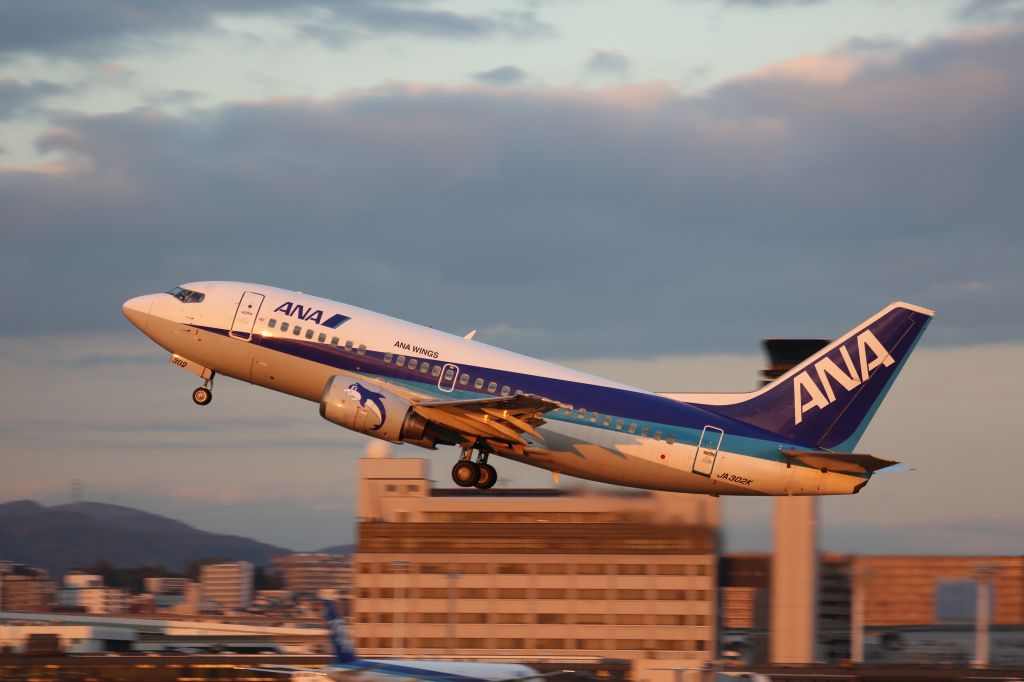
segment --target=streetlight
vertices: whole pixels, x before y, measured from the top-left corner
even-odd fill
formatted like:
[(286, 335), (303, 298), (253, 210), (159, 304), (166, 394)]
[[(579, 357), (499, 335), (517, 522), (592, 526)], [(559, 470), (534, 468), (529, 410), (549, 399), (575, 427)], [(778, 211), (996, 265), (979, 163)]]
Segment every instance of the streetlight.
[(990, 657), (989, 646), (989, 630), (991, 615), (991, 593), (992, 581), (1001, 568), (998, 564), (982, 563), (975, 566), (974, 573), (976, 584), (976, 613), (975, 636), (975, 656), (972, 664), (976, 667), (984, 668), (988, 666)]
[(864, 662), (865, 606), (867, 588), (870, 577), (875, 573), (875, 568), (854, 563), (852, 574), (852, 581), (853, 585), (851, 621), (851, 662), (859, 664)]

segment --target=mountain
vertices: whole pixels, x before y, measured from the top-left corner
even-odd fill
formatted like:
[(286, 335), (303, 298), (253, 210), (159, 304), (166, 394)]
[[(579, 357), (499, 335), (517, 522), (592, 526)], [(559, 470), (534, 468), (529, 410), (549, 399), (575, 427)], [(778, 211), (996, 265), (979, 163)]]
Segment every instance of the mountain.
[(128, 507), (94, 502), (84, 502), (46, 507), (33, 501), (22, 500), (0, 504), (0, 558), (46, 569), (56, 576), (72, 568), (88, 566), (101, 559), (117, 567), (161, 566), (181, 571), (191, 560), (214, 557), (229, 560), (246, 560), (258, 565), (266, 565), (272, 556), (293, 553), (289, 550), (240, 536), (219, 534), (200, 530), (176, 520)]
[(357, 547), (353, 544), (343, 544), (339, 545), (335, 545), (316, 550), (316, 552), (320, 553), (344, 555), (350, 555), (355, 553)]

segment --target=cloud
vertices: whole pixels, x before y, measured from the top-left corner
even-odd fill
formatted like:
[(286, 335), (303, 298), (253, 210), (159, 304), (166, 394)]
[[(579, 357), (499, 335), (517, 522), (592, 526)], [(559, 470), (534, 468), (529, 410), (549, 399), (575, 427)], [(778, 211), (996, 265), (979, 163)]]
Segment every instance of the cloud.
[(608, 50), (599, 50), (594, 52), (588, 60), (585, 68), (589, 74), (601, 77), (623, 79), (628, 76), (631, 65), (630, 60), (624, 55), (616, 51)]
[(523, 70), (513, 65), (506, 65), (500, 67), (473, 74), (473, 78), (477, 81), (488, 85), (505, 87), (520, 85), (528, 78), (529, 74)]
[(958, 14), (961, 19), (969, 22), (1020, 21), (1024, 20), (1024, 2), (1020, 0), (970, 0), (961, 7)]
[(486, 15), (438, 10), (407, 0), (298, 0), (284, 4), (270, 0), (251, 0), (241, 3), (230, 0), (181, 0), (171, 3), (138, 3), (131, 0), (70, 0), (61, 4), (61, 12), (53, 12), (43, 4), (29, 0), (13, 0), (0, 4), (0, 53), (75, 57), (86, 56), (97, 58), (118, 52), (135, 40), (165, 37), (177, 33), (211, 29), (219, 17), (233, 15), (253, 16), (272, 15), (281, 23), (294, 22), (300, 34), (336, 46), (347, 44), (351, 39), (396, 33), (455, 39), (479, 38), (497, 34), (531, 38), (550, 34), (554, 31), (531, 12), (511, 12)]
[(38, 80), (25, 83), (14, 79), (0, 79), (0, 121), (22, 115), (34, 113), (38, 110), (37, 102), (46, 97), (63, 93), (67, 91), (67, 87), (54, 83)]
[[(836, 335), (898, 297), (939, 310), (927, 343), (961, 344), (1018, 339), (1024, 333), (1018, 197), (1024, 135), (1024, 36), (1003, 31), (956, 36), (901, 50), (851, 57), (843, 51), (748, 75), (690, 97), (663, 83), (587, 89), (389, 86), (321, 100), (282, 98), (171, 115), (142, 110), (103, 115), (65, 114), (36, 145), (66, 165), (58, 172), (0, 171), (0, 202), (5, 212), (5, 248), (0, 255), (0, 286), (33, 296), (7, 296), (0, 305), (5, 318), (19, 321), (7, 334), (124, 328), (119, 303), (133, 295), (200, 278), (258, 281), (325, 295), (459, 333), (480, 327), (485, 342), (547, 356), (749, 351), (765, 335)], [(966, 296), (953, 282), (977, 283)]]

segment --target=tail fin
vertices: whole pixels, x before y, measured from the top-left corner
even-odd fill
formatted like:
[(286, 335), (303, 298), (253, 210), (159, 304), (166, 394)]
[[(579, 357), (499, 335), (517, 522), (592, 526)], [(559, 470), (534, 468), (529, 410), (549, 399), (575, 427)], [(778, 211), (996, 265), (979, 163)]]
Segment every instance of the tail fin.
[(841, 451), (852, 451), (933, 316), (933, 311), (896, 301), (874, 316), (758, 391), (740, 396), (734, 396), (735, 400), (708, 401), (707, 409), (771, 431), (794, 443)]
[(344, 623), (333, 601), (323, 600), (325, 612), (325, 618), (328, 624), (330, 641), (336, 664), (348, 664), (358, 661), (352, 642), (348, 636)]

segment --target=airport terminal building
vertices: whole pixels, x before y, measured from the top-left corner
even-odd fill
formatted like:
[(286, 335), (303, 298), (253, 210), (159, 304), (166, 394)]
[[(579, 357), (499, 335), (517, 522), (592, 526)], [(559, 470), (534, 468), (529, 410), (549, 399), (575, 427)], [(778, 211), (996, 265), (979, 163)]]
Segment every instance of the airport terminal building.
[(719, 518), (718, 499), (704, 496), (641, 492), (570, 493), (559, 490), (433, 489), (425, 459), (366, 458), (359, 462), (358, 547), (354, 558), (353, 631), (361, 656), (448, 657), (534, 659), (622, 658), (704, 662), (716, 657), (716, 594)]

